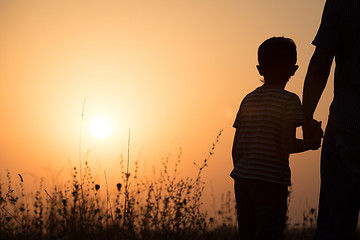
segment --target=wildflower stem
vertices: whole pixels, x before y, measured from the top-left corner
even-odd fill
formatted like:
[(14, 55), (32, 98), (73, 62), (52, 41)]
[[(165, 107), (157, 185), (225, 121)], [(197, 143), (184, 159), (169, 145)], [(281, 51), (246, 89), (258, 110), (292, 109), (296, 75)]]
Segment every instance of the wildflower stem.
[[(79, 144), (79, 167), (80, 181), (81, 197), (83, 204), (84, 202), (83, 184), (82, 179), (82, 166), (81, 162), (82, 158), (81, 154), (82, 150), (81, 151), (82, 139), (82, 126), (84, 115), (85, 104), (86, 102), (87, 97), (85, 97), (83, 104), (81, 117), (80, 124)], [(80, 210), (80, 218), (82, 222), (82, 211), (83, 207), (81, 205)]]
[(129, 127), (128, 144), (128, 150), (127, 165), (126, 174), (125, 191), (125, 195), (124, 202), (125, 200), (124, 207), (124, 226), (126, 225), (127, 215), (127, 210), (128, 196), (129, 194), (128, 189), (129, 171), (130, 153), (130, 129)]
[(1, 209), (5, 210), (12, 218), (13, 219), (21, 225), (22, 225), (16, 218), (16, 216), (15, 216), (8, 211), (5, 207), (5, 204), (4, 207), (3, 205)]
[(82, 170), (81, 161), (82, 155), (81, 157), (82, 151), (81, 152), (82, 138), (82, 126), (84, 115), (85, 104), (87, 99), (87, 97), (85, 97), (83, 104), (81, 117), (80, 126), (79, 143), (79, 167), (80, 179), (80, 183), (82, 195), (82, 199), (83, 198), (83, 194), (82, 177)]
[(47, 195), (48, 195), (51, 200), (53, 200), (53, 199), (46, 189), (44, 187), (43, 189)]
[(104, 171), (105, 180), (106, 184), (107, 196), (107, 213), (109, 210), (109, 205), (110, 207), (110, 215), (112, 219), (113, 222), (112, 208), (109, 194), (108, 185), (106, 173), (105, 169)]

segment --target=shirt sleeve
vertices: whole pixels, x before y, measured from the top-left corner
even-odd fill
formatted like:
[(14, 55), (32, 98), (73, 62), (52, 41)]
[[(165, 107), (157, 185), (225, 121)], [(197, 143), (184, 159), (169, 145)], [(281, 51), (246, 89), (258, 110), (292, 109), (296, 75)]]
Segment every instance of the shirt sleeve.
[(287, 102), (286, 107), (285, 105), (285, 110), (284, 114), (283, 121), (294, 123), (297, 125), (295, 126), (299, 126), (303, 125), (304, 121), (304, 114), (300, 100), (298, 96), (294, 95), (294, 96), (290, 98)]
[(241, 124), (240, 125), (241, 121), (241, 117), (244, 103), (246, 100), (247, 96), (246, 96), (241, 103), (239, 109), (235, 120), (233, 126), (235, 128), (239, 128)]
[(316, 36), (312, 43), (312, 44), (316, 46), (321, 47), (335, 51), (337, 50), (339, 39), (339, 29), (340, 31), (339, 23), (340, 7), (339, 0), (326, 0), (323, 12), (321, 23)]
[(235, 128), (239, 128), (240, 126), (240, 120), (241, 108), (241, 104), (235, 120), (233, 126)]

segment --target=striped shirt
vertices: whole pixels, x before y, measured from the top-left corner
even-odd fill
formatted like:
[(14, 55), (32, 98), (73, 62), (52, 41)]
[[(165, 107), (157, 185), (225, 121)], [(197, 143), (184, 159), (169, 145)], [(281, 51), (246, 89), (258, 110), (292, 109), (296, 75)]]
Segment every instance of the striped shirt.
[(239, 157), (230, 176), (234, 178), (238, 177), (242, 178), (259, 180), (286, 185), (291, 185), (288, 156), (283, 153), (281, 145), (282, 131), (283, 121), (294, 122), (298, 126), (302, 125), (304, 118), (302, 107), (299, 97), (295, 94), (282, 89), (272, 89), (258, 88), (247, 95), (242, 102), (233, 126), (239, 133), (239, 139), (236, 147), (239, 153)]
[(332, 50), (335, 52), (335, 59), (336, 65), (334, 79), (334, 98), (330, 108), (330, 117), (334, 120), (336, 127), (349, 132), (360, 132), (360, 0), (327, 0), (324, 9), (320, 26), (316, 36), (312, 43), (316, 46)]

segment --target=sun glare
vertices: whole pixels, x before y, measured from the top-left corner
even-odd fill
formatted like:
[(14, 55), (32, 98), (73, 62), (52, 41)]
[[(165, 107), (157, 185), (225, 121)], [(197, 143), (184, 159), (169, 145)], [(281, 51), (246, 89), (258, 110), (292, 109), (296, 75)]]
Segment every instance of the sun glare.
[(103, 118), (96, 118), (92, 123), (90, 127), (90, 130), (93, 136), (100, 139), (103, 139), (109, 136), (111, 132), (112, 128), (112, 126), (110, 122), (107, 119)]

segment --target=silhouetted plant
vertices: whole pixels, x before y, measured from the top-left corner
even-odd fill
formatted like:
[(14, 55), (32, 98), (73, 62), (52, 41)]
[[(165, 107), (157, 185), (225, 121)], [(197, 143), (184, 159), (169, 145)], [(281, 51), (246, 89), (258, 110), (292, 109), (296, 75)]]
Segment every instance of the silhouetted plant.
[[(94, 181), (88, 162), (85, 160), (81, 178), (75, 166), (71, 178), (64, 186), (55, 186), (50, 190), (44, 188), (41, 180), (39, 188), (31, 198), (25, 194), (23, 183), (26, 179), (19, 175), (19, 184), (13, 184), (10, 172), (7, 172), (7, 183), (5, 188), (0, 176), (0, 240), (25, 239), (130, 239), (219, 239), (233, 239), (236, 235), (236, 220), (233, 193), (222, 194), (220, 207), (214, 216), (208, 217), (206, 212), (200, 210), (202, 203), (202, 196), (205, 184), (201, 179), (202, 173), (209, 162), (221, 134), (220, 132), (208, 155), (200, 165), (194, 163), (198, 170), (194, 178), (186, 177), (181, 179), (177, 173), (181, 165), (182, 149), (173, 164), (169, 156), (163, 159), (160, 168), (154, 169), (152, 178), (138, 178), (138, 163), (135, 161), (135, 169), (131, 172), (126, 168), (122, 156), (120, 163), (122, 181), (102, 186)], [(289, 226), (287, 235), (294, 239), (307, 239), (295, 236), (313, 236), (317, 216), (315, 208), (304, 214), (304, 222), (302, 231)], [(112, 189), (115, 195), (111, 197)]]

